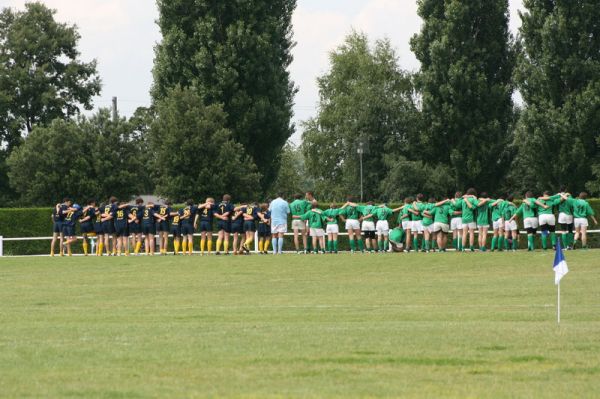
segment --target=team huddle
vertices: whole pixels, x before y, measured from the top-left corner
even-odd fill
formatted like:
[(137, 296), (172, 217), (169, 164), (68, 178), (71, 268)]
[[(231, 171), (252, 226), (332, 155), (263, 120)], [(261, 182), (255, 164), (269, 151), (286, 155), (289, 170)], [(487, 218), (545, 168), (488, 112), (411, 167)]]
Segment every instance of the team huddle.
[[(83, 253), (89, 255), (89, 238), (97, 240), (95, 252), (97, 256), (140, 254), (154, 255), (157, 246), (161, 256), (169, 253), (190, 255), (194, 254), (194, 236), (200, 235), (200, 254), (245, 254), (251, 254), (255, 238), (259, 254), (268, 254), (272, 244), (272, 254), (281, 254), (290, 219), (296, 253), (338, 253), (339, 225), (343, 224), (348, 235), (350, 252), (376, 252), (447, 251), (450, 234), (452, 238), (452, 248), (458, 251), (488, 251), (488, 236), (491, 236), (490, 251), (515, 250), (519, 249), (519, 235), (517, 219), (521, 219), (527, 234), (527, 250), (535, 250), (535, 236), (539, 227), (541, 234), (541, 247), (548, 250), (548, 239), (554, 249), (559, 235), (565, 249), (575, 249), (580, 241), (583, 248), (587, 247), (588, 217), (597, 225), (593, 210), (587, 201), (587, 194), (583, 191), (576, 199), (562, 187), (558, 194), (547, 192), (537, 198), (529, 191), (518, 207), (512, 196), (491, 198), (484, 192), (478, 195), (474, 188), (464, 193), (458, 192), (451, 198), (429, 198), (426, 202), (423, 194), (406, 198), (401, 206), (393, 209), (384, 204), (367, 203), (358, 205), (351, 196), (340, 208), (332, 203), (328, 209), (321, 209), (312, 192), (296, 195), (290, 204), (280, 196), (269, 203), (253, 203), (233, 205), (230, 195), (224, 195), (218, 204), (212, 197), (200, 204), (189, 199), (181, 209), (175, 209), (169, 201), (159, 204), (136, 199), (134, 203), (120, 202), (113, 196), (104, 205), (92, 200), (81, 206), (66, 198), (53, 209), (53, 236), (50, 255), (54, 255), (57, 241), (60, 255), (72, 255), (72, 246), (78, 239), (76, 228), (78, 223), (83, 237)], [(168, 250), (170, 237), (173, 243), (172, 251)]]

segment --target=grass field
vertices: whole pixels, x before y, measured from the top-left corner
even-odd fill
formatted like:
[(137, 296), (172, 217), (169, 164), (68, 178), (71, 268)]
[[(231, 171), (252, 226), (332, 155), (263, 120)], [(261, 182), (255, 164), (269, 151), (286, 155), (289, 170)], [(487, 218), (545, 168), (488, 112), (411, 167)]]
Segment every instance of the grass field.
[(563, 281), (563, 324), (556, 326), (556, 293), (551, 266), (554, 253), (348, 255), (330, 256), (171, 257), (161, 258), (22, 258), (0, 259), (0, 397), (144, 398), (149, 397), (485, 397), (597, 397), (600, 391), (600, 251), (578, 251), (566, 253), (571, 272)]

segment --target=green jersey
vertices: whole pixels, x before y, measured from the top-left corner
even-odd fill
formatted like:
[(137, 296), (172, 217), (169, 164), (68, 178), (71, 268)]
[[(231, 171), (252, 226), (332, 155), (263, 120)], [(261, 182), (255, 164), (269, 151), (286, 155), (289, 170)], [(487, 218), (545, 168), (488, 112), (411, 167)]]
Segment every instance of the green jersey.
[(458, 198), (459, 199), (455, 199), (451, 200), (450, 204), (452, 212), (451, 218), (462, 218), (462, 199)]
[(359, 218), (359, 212), (357, 208), (357, 207), (352, 206), (348, 206), (343, 209), (343, 213), (339, 213), (342, 214), (347, 218), (345, 219), (358, 220)]
[(573, 214), (574, 218), (586, 218), (589, 216), (593, 216), (595, 215), (594, 211), (586, 200), (582, 199), (575, 199), (574, 202), (573, 210)]
[(411, 214), (408, 209), (412, 209), (412, 205), (410, 204), (406, 204), (399, 215), (398, 220), (398, 224), (401, 225), (403, 221), (410, 221)]
[(403, 229), (401, 228), (395, 228), (390, 231), (389, 236), (389, 240), (395, 243), (402, 243), (404, 240), (405, 233)]
[(301, 220), (308, 220), (309, 228), (322, 229), (324, 225), (324, 218), (323, 211), (319, 209), (312, 209), (301, 216)]
[(453, 215), (453, 206), (447, 202), (442, 205), (434, 207), (432, 211), (434, 218), (434, 222), (436, 223), (449, 224), (449, 220)]
[(477, 206), (477, 225), (480, 226), (489, 226), (489, 209), (490, 201), (489, 201)]
[(511, 202), (505, 202), (505, 204), (503, 210), (503, 216), (506, 221), (507, 221), (513, 217), (516, 213), (517, 209), (516, 205)]
[(427, 203), (426, 205), (425, 203), (422, 212), (422, 218), (423, 216), (422, 222), (423, 226), (428, 226), (432, 225), (434, 221), (432, 211), (435, 207), (435, 203)]
[(301, 216), (303, 215), (310, 210), (310, 204), (309, 202), (305, 200), (298, 199), (293, 201), (290, 205), (290, 210), (292, 217), (295, 216)]
[(535, 203), (536, 200), (533, 198), (526, 198), (518, 209), (516, 213), (519, 217), (520, 216), (522, 215), (523, 219), (531, 218), (535, 218), (536, 216), (536, 212), (537, 206)]
[[(475, 222), (475, 212), (477, 208), (478, 200), (475, 198), (470, 197), (461, 199), (462, 209), (461, 208), (462, 214), (462, 223), (471, 223)], [(467, 205), (467, 201), (471, 206), (471, 208)]]
[(554, 207), (560, 204), (560, 200), (551, 200), (553, 199), (547, 200), (540, 199), (537, 201), (547, 206), (549, 207), (547, 209), (543, 207), (538, 207), (538, 215), (548, 214), (549, 215), (553, 214), (554, 210)]
[(326, 219), (326, 224), (331, 225), (339, 224), (338, 223), (338, 216), (340, 212), (340, 209), (334, 208), (330, 208), (323, 212), (323, 215)]
[(489, 205), (492, 211), (492, 221), (495, 222), (503, 218), (504, 213), (504, 209), (507, 203), (506, 201), (502, 200), (490, 200)]
[(418, 202), (413, 206), (414, 210), (418, 211), (419, 213), (420, 214), (416, 215), (413, 213), (411, 213), (411, 220), (414, 221), (419, 221), (423, 219), (423, 212), (425, 208), (426, 204), (422, 202)]
[[(370, 222), (374, 221), (373, 215), (376, 208), (374, 205), (367, 205), (363, 206), (358, 206), (357, 208), (359, 212), (362, 216), (364, 221), (368, 221)], [(369, 216), (370, 217), (365, 217), (365, 216)]]
[(393, 210), (391, 208), (385, 207), (379, 207), (374, 210), (374, 213), (378, 220), (382, 221), (384, 220), (388, 220), (389, 217), (393, 214)]

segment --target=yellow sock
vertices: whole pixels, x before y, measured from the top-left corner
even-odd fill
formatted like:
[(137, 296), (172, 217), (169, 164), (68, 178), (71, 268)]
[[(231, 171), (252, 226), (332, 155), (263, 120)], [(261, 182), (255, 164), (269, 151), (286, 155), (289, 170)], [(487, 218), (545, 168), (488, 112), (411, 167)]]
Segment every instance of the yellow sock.
[(201, 253), (204, 254), (206, 246), (206, 241), (203, 237), (201, 240)]
[(52, 248), (50, 252), (50, 256), (54, 256), (54, 249)]
[(268, 252), (269, 250), (270, 243), (270, 239), (266, 239), (266, 240), (263, 246), (263, 250), (264, 252)]
[(137, 243), (136, 243), (135, 247), (134, 252), (136, 255), (139, 254), (140, 249), (141, 251), (141, 247), (142, 243), (140, 242), (139, 242)]
[(179, 243), (178, 241), (174, 241), (174, 251), (176, 254), (179, 253)]
[(193, 242), (189, 242), (188, 247), (189, 255), (192, 255), (193, 253)]
[(263, 252), (263, 246), (264, 242), (263, 239), (260, 239), (258, 243), (258, 248), (259, 252)]
[(72, 256), (72, 254), (70, 246), (69, 246), (67, 250), (68, 256)]
[(101, 241), (98, 245), (98, 255), (101, 256), (102, 256), (104, 248), (104, 245)]
[(219, 239), (217, 239), (216, 244), (216, 252), (220, 252), (222, 241)]
[(184, 240), (182, 243), (182, 249), (184, 254), (187, 253), (187, 241)]
[(210, 254), (212, 250), (212, 243), (213, 245), (212, 239), (209, 239), (207, 243), (208, 253)]
[(244, 245), (247, 247), (245, 248), (251, 249), (250, 245), (252, 244), (253, 240), (253, 238), (248, 238), (250, 239), (247, 239)]
[(88, 244), (86, 239), (84, 239), (82, 244), (84, 253), (86, 255), (88, 255)]
[(227, 254), (229, 251), (229, 242), (227, 241), (225, 241), (223, 245), (224, 245), (224, 250)]

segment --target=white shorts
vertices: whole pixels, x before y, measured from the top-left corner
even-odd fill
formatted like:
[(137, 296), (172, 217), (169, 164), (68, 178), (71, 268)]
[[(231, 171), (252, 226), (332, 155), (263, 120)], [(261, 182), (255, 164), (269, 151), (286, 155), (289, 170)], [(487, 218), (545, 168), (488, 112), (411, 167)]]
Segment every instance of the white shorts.
[(409, 220), (403, 220), (402, 223), (402, 227), (404, 230), (411, 229), (412, 225), (412, 222)]
[(448, 233), (450, 231), (450, 227), (448, 224), (436, 222), (433, 225), (433, 232), (438, 232), (440, 231), (444, 233)]
[(325, 231), (321, 228), (310, 228), (310, 236), (313, 237), (324, 237), (325, 235)]
[(363, 221), (362, 224), (362, 231), (376, 231), (375, 224), (373, 221)]
[(467, 223), (463, 222), (461, 222), (463, 230), (465, 227), (469, 229), (473, 229), (473, 230), (477, 228), (477, 224), (474, 222)]
[(271, 233), (274, 234), (287, 233), (288, 230), (287, 225), (288, 224), (283, 224), (281, 225), (271, 226)]
[(563, 224), (573, 224), (573, 215), (568, 215), (564, 213), (559, 213), (558, 219), (558, 223)]
[(514, 220), (510, 221), (506, 221), (504, 225), (504, 230), (507, 231), (516, 231), (518, 230), (518, 226), (516, 221)]
[(411, 228), (412, 232), (418, 232), (420, 233), (424, 231), (424, 226), (423, 228), (422, 220), (411, 221)]
[(306, 229), (306, 222), (302, 220), (298, 219), (293, 219), (292, 222), (292, 230), (302, 230), (302, 231)]
[(433, 233), (434, 231), (434, 225), (432, 222), (432, 224), (425, 226), (423, 226), (423, 231), (428, 231), (429, 233)]
[(503, 229), (505, 225), (504, 220), (501, 218), (493, 222), (493, 230)]
[(535, 229), (539, 227), (538, 220), (537, 218), (533, 217), (529, 218), (525, 218), (523, 223), (526, 230), (527, 229), (531, 228)]
[(556, 219), (555, 215), (551, 214), (543, 214), (538, 216), (540, 226), (543, 225), (555, 226), (556, 224)]
[(381, 235), (388, 236), (389, 234), (389, 224), (387, 220), (378, 220), (376, 226), (377, 235)]
[(489, 224), (483, 225), (479, 225), (479, 223), (477, 226), (479, 229), (484, 228), (488, 228), (489, 230)]
[(354, 219), (347, 219), (345, 225), (345, 229), (348, 230), (360, 230), (360, 224), (358, 220)]
[(326, 233), (329, 234), (338, 234), (339, 232), (339, 226), (336, 224), (327, 224), (326, 229)]
[(574, 221), (575, 228), (586, 227), (588, 227), (589, 223), (587, 218), (575, 218)]
[(451, 219), (451, 223), (450, 227), (452, 231), (458, 230), (462, 230), (462, 218), (460, 217), (456, 217)]

